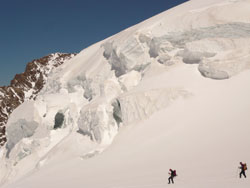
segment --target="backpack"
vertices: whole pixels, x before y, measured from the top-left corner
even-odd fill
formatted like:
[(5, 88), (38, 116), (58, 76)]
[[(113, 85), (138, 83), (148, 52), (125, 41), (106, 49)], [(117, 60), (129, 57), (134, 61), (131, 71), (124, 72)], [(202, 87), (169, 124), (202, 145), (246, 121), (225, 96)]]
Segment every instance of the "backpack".
[(247, 165), (245, 164), (247, 163), (243, 164), (243, 169), (246, 170), (247, 170)]
[(175, 176), (177, 176), (176, 171), (175, 169), (173, 172), (174, 177)]

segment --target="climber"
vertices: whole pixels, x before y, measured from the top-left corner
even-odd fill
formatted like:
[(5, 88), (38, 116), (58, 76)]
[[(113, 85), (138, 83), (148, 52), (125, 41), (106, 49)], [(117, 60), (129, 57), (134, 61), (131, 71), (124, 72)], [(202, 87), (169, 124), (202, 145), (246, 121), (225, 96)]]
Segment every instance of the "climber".
[(247, 166), (246, 163), (244, 163), (240, 162), (241, 167), (240, 165), (239, 169), (241, 169), (241, 171), (239, 175), (240, 179), (242, 175), (246, 178), (245, 170), (246, 171), (247, 170)]
[(170, 179), (171, 181), (174, 185), (174, 181), (173, 180), (176, 175), (177, 177), (176, 170), (169, 169), (170, 172), (169, 173), (170, 177), (168, 179), (169, 183), (167, 184), (170, 184)]

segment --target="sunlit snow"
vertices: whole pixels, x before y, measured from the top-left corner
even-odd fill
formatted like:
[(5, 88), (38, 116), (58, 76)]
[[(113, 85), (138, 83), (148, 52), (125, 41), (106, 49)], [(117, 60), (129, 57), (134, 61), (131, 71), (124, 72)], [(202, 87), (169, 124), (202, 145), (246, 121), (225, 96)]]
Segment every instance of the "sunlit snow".
[(77, 187), (96, 188), (122, 188), (142, 187), (166, 188), (169, 168), (176, 169), (178, 175), (175, 179), (175, 187), (205, 188), (218, 187), (250, 187), (249, 179), (238, 179), (238, 166), (240, 161), (250, 163), (250, 120), (249, 116), (250, 104), (250, 0), (192, 0), (177, 7), (162, 13), (83, 50), (79, 54), (56, 69), (49, 76), (46, 84), (35, 101), (26, 101), (12, 113), (7, 124), (7, 144), (0, 152), (0, 183), (7, 188), (42, 188), (47, 187), (60, 188)]

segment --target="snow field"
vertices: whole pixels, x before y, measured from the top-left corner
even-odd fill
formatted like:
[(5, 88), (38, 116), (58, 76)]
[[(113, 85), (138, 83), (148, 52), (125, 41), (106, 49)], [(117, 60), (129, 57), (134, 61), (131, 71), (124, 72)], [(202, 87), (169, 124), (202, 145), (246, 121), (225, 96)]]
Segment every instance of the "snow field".
[[(250, 153), (247, 149), (249, 146), (248, 133), (249, 135), (249, 120), (248, 115), (250, 104), (245, 99), (250, 93), (250, 87), (239, 83), (249, 79), (249, 70), (231, 79), (218, 82), (211, 80), (204, 79), (196, 82), (197, 87), (191, 90), (195, 96), (187, 99), (180, 99), (166, 108), (161, 110), (142, 122), (123, 127), (113, 142), (105, 151), (100, 154), (88, 159), (75, 158), (65, 161), (63, 159), (62, 153), (55, 152), (54, 159), (38, 172), (16, 183), (14, 187), (31, 187), (35, 186), (40, 187), (49, 187), (52, 185), (55, 187), (66, 187), (70, 186), (77, 187), (106, 188), (151, 187), (157, 187), (161, 188), (167, 186), (167, 173), (169, 168), (177, 169), (177, 175), (174, 187), (248, 187), (250, 183), (248, 179), (237, 179), (237, 169), (239, 161), (249, 162)], [(186, 82), (195, 81), (197, 76), (194, 65), (184, 77), (189, 78)], [(68, 147), (69, 143), (66, 144), (57, 149), (62, 152), (62, 148)], [(162, 74), (161, 78), (168, 78), (169, 74)], [(170, 76), (174, 79), (176, 74), (174, 70)], [(157, 82), (157, 79), (152, 79), (151, 83)], [(67, 176), (63, 175), (66, 168), (67, 170)]]

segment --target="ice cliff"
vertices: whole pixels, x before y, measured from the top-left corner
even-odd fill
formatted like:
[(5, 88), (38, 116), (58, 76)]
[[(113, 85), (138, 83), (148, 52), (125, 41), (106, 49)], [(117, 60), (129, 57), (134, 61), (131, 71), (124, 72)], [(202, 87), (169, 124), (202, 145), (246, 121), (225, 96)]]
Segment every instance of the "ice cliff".
[(24, 73), (18, 74), (15, 77), (11, 82), (9, 86), (0, 87), (0, 146), (4, 145), (7, 141), (6, 136), (6, 124), (8, 120), (10, 114), (21, 104), (25, 101), (31, 100), (35, 99), (38, 94), (45, 84), (48, 76), (54, 68), (59, 66), (77, 54), (54, 53), (28, 63)]

